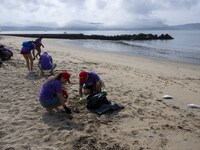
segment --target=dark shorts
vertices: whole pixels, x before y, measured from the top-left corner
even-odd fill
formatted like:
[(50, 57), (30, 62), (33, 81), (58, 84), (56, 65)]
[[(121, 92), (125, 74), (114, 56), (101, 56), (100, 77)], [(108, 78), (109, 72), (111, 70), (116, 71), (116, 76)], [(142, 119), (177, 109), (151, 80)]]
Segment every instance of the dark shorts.
[(44, 108), (52, 108), (56, 107), (60, 105), (60, 102), (58, 98), (56, 97), (54, 97), (54, 98), (46, 100), (39, 100), (41, 104)]
[(84, 91), (86, 88), (86, 90), (90, 90), (92, 94), (95, 90), (95, 86), (93, 85), (87, 86), (89, 85), (84, 85), (83, 87)]

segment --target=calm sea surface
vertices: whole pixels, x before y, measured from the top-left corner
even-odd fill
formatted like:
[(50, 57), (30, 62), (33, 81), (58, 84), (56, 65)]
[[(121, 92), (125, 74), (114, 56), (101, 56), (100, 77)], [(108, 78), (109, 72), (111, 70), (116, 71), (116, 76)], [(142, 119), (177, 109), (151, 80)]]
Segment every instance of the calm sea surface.
[[(67, 33), (82, 33), (86, 35), (90, 35), (94, 34), (99, 35), (111, 35), (132, 34), (136, 34), (143, 33), (148, 34), (150, 33), (159, 35), (164, 34), (169, 34), (175, 39), (171, 40), (161, 40), (141, 41), (114, 41), (92, 40), (60, 40), (59, 42), (65, 45), (73, 46), (74, 47), (87, 48), (95, 50), (108, 51), (118, 53), (122, 53), (130, 55), (136, 55), (158, 59), (162, 59), (171, 61), (188, 62), (186, 63), (200, 64), (200, 30), (127, 30), (125, 31), (65, 31)], [(49, 31), (51, 32), (43, 32), (46, 33), (64, 33), (64, 31)], [(33, 32), (35, 33), (40, 33), (42, 32)]]

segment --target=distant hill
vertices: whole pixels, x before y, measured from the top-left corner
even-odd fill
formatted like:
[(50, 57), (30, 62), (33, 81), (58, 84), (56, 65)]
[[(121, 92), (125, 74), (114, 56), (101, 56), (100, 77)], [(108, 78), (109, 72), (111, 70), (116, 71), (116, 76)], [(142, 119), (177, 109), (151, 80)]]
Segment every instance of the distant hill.
[(171, 26), (171, 28), (173, 28), (181, 30), (200, 30), (200, 23), (190, 23), (192, 24), (187, 24), (181, 25)]
[[(49, 31), (70, 30), (71, 28), (70, 29), (62, 27), (62, 28), (45, 27), (39, 26), (27, 26), (23, 27), (15, 26), (0, 26), (0, 31)], [(145, 30), (150, 30), (148, 29), (153, 30), (200, 30), (200, 23), (191, 23), (189, 24), (177, 25), (173, 26), (169, 26), (167, 25), (159, 27), (151, 27), (139, 28)], [(77, 27), (72, 30), (84, 30), (82, 29)], [(102, 30), (107, 30), (103, 28), (102, 28)], [(92, 29), (95, 30), (95, 28)], [(96, 30), (98, 30), (97, 28)], [(86, 28), (85, 29), (86, 31)]]

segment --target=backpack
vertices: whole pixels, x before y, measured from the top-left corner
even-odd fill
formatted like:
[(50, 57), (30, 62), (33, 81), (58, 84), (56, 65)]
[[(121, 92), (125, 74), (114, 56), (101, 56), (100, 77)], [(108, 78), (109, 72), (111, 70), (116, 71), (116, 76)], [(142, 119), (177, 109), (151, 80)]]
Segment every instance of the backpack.
[(24, 41), (22, 44), (23, 47), (28, 47), (29, 49), (32, 45), (32, 41)]
[(91, 95), (87, 97), (87, 103), (86, 107), (89, 109), (95, 109), (99, 108), (102, 104), (110, 104), (110, 100), (109, 102), (106, 96), (105, 92), (101, 92), (95, 95)]

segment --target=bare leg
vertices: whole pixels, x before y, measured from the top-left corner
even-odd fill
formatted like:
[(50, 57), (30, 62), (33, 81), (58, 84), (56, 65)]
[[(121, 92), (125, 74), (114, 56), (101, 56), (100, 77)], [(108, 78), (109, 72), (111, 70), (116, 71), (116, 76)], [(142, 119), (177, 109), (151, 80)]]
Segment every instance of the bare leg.
[(25, 58), (27, 67), (28, 69), (28, 71), (30, 71), (29, 60), (27, 54), (24, 54), (23, 57)]

